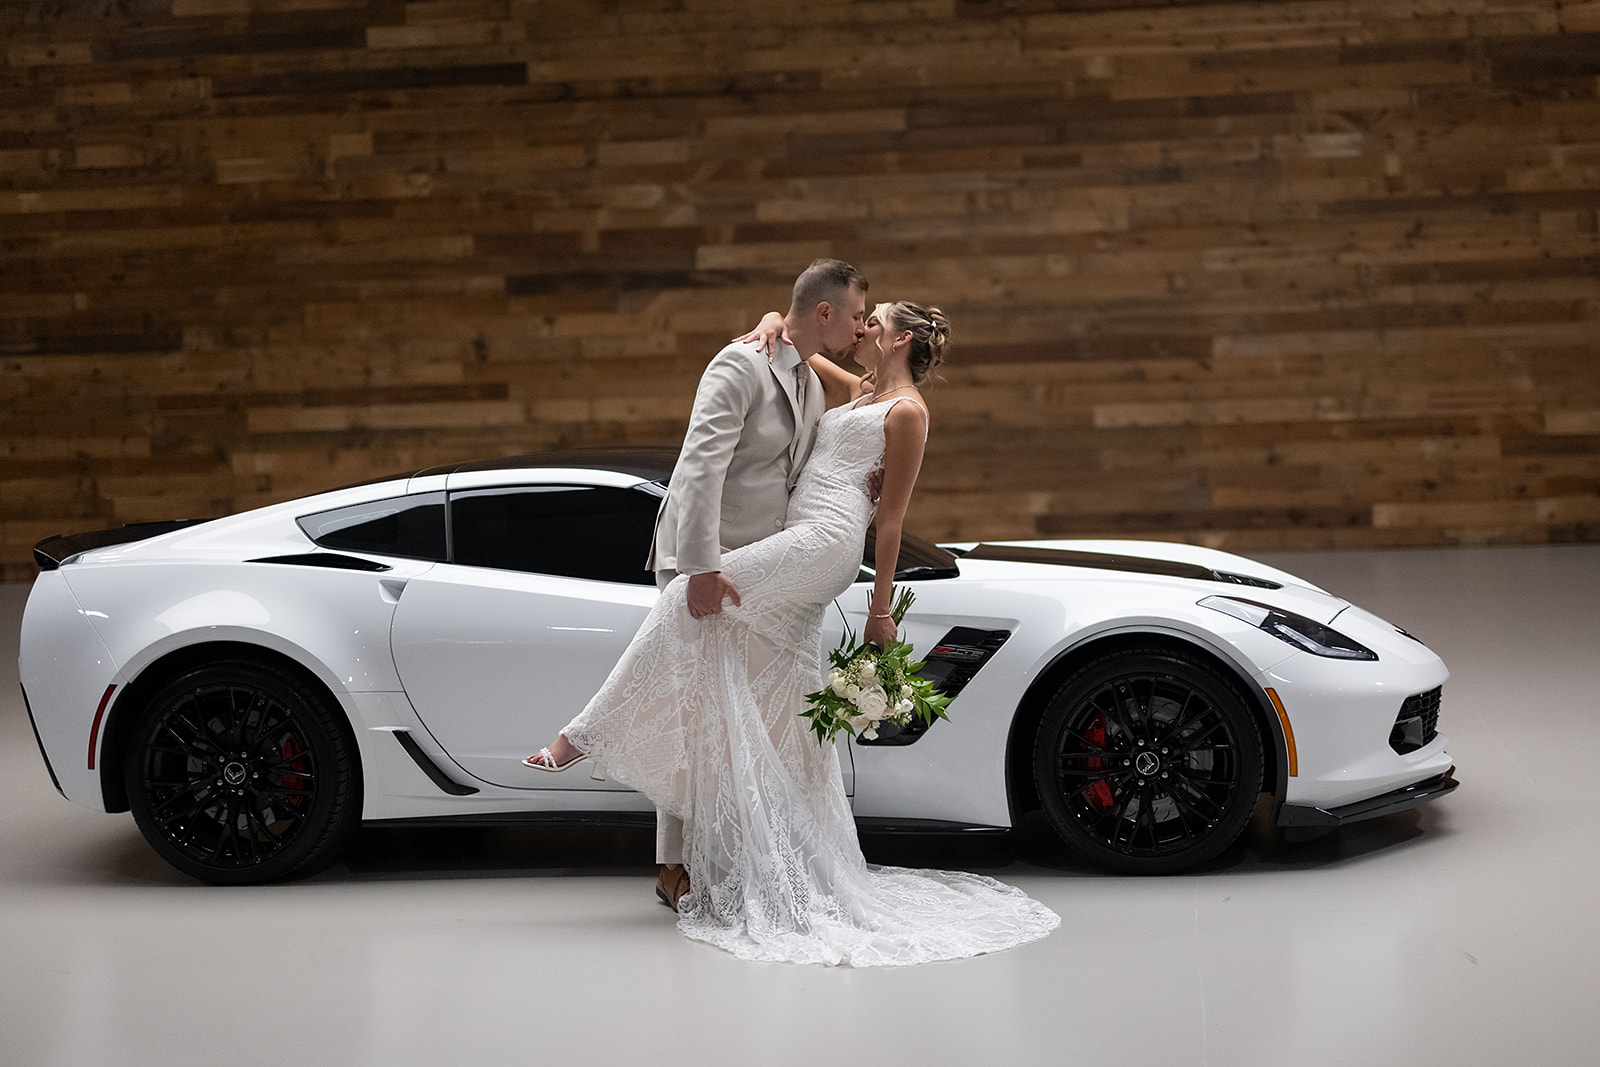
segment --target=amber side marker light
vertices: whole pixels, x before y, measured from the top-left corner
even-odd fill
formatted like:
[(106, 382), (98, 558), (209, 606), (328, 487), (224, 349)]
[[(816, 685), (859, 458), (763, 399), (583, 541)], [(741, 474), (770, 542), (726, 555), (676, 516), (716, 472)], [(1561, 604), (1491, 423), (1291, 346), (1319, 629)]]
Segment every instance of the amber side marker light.
[(91, 728), (88, 749), (87, 769), (94, 770), (98, 733), (105, 710), (116, 687), (114, 683), (108, 686), (99, 703)]
[(1297, 776), (1298, 770), (1297, 751), (1292, 726), (1283, 703), (1274, 689), (1266, 687), (1265, 691), (1274, 708), (1282, 726), (1286, 743), (1288, 762), (1288, 772), (1291, 777)]

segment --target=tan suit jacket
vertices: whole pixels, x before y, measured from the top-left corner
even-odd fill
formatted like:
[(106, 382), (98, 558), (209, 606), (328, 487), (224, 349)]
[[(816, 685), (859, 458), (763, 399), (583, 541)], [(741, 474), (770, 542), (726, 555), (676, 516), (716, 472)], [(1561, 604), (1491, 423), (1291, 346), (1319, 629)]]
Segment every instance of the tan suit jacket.
[(721, 570), (721, 553), (770, 535), (782, 528), (790, 494), (813, 445), (816, 425), (826, 405), (820, 381), (808, 366), (804, 409), (796, 401), (796, 370), (802, 359), (794, 347), (784, 344), (771, 361), (753, 344), (731, 344), (718, 353), (702, 375), (684, 443), (665, 498), (657, 515), (655, 537), (646, 568), (692, 574)]

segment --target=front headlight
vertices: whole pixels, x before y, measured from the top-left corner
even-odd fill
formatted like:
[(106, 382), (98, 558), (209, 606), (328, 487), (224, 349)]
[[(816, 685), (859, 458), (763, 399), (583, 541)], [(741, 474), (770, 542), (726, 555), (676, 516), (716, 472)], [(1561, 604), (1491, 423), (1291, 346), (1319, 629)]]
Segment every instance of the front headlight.
[(1304, 651), (1323, 657), (1351, 660), (1377, 661), (1378, 655), (1358, 642), (1329, 627), (1299, 615), (1243, 598), (1213, 595), (1200, 600), (1198, 604), (1244, 621)]

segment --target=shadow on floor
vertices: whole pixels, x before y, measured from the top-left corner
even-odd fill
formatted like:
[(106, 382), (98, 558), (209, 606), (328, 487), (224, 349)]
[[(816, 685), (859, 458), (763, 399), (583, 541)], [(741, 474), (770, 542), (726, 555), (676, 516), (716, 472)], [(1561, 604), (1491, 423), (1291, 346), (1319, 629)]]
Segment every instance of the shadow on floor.
[[(550, 824), (484, 826), (362, 826), (333, 865), (299, 882), (323, 883), (585, 876), (637, 877), (654, 869), (654, 831), (647, 827)], [(1039, 812), (1031, 812), (1011, 832), (995, 834), (905, 834), (862, 832), (862, 849), (869, 862), (882, 865), (979, 871), (1000, 876), (1029, 872), (1076, 878), (1119, 878), (1069, 850)], [(1270, 806), (1263, 802), (1238, 842), (1212, 861), (1185, 873), (1189, 875), (1305, 870), (1352, 864), (1450, 836), (1444, 816), (1426, 808), (1350, 825), (1336, 833), (1306, 842), (1289, 842), (1270, 822)], [(66, 883), (151, 886), (190, 886), (198, 884), (162, 861), (129, 823), (126, 833), (100, 839), (95, 853), (61, 857), (53, 873)]]
[[(654, 834), (648, 828), (551, 825), (485, 827), (363, 828), (341, 863), (318, 878), (376, 880), (446, 877), (544, 876), (574, 873), (632, 875), (653, 868)], [(869, 862), (884, 865), (998, 872), (1022, 868), (1074, 877), (1114, 877), (1067, 848), (1039, 811), (1024, 816), (1012, 832), (999, 834), (902, 834), (862, 832), (862, 849)], [(1187, 873), (1195, 875), (1227, 871), (1308, 869), (1347, 864), (1403, 848), (1449, 831), (1426, 823), (1429, 813), (1413, 811), (1356, 824), (1312, 841), (1290, 842), (1269, 821), (1269, 805), (1262, 804), (1239, 841), (1214, 860)]]

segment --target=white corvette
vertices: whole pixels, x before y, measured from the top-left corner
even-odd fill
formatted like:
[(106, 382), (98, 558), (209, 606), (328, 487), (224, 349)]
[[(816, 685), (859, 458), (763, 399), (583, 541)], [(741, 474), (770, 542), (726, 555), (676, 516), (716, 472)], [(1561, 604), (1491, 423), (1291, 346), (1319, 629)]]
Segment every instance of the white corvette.
[[(174, 866), (202, 880), (233, 884), (281, 877), (326, 863), (359, 821), (651, 820), (652, 806), (617, 782), (527, 770), (520, 759), (555, 735), (598, 688), (658, 594), (642, 564), (672, 452), (562, 454), (437, 468), (206, 522), (151, 524), (41, 541), (21, 635), (20, 679), (51, 778), (67, 799), (108, 812), (130, 811), (151, 845)], [(904, 632), (953, 701), (949, 721), (838, 741), (848, 791), (863, 827), (919, 830), (1008, 828), (1022, 811), (1040, 806), (1069, 845), (1100, 865), (1127, 872), (1175, 872), (1214, 857), (1237, 838), (1263, 792), (1281, 826), (1310, 832), (1414, 806), (1456, 788), (1437, 718), (1445, 664), (1407, 633), (1289, 574), (1216, 550), (1160, 542), (1070, 541), (937, 546), (907, 538), (898, 575), (918, 595)], [(830, 643), (847, 615), (859, 633), (870, 583), (870, 556), (859, 584), (840, 599)]]

